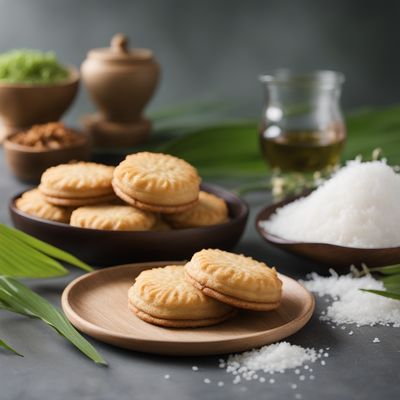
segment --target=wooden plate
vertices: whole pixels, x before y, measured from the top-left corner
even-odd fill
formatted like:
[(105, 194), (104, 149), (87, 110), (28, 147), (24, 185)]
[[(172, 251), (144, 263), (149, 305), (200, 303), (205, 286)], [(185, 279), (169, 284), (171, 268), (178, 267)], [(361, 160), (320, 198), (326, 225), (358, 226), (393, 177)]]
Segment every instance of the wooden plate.
[(303, 327), (311, 317), (314, 309), (314, 298), (306, 289), (294, 280), (284, 275), (279, 275), (283, 282), (283, 297), (281, 305), (277, 310), (266, 312), (258, 312), (240, 311), (236, 317), (215, 326), (201, 328), (179, 329), (171, 329), (154, 326), (139, 319), (128, 309), (127, 291), (138, 274), (145, 269), (172, 264), (184, 264), (181, 262), (151, 262), (153, 263), (132, 264), (114, 267), (89, 273), (76, 279), (67, 286), (62, 295), (62, 307), (67, 317), (76, 328), (94, 338), (116, 346), (143, 352), (173, 355), (202, 355), (219, 354), (242, 351), (274, 342), (293, 334)]
[(323, 264), (330, 268), (344, 268), (348, 273), (350, 265), (354, 265), (360, 267), (363, 263), (370, 267), (376, 267), (396, 264), (400, 262), (400, 247), (384, 248), (358, 248), (342, 246), (325, 243), (299, 242), (285, 239), (274, 235), (270, 233), (261, 225), (261, 221), (269, 219), (275, 212), (279, 208), (287, 204), (304, 196), (304, 194), (266, 207), (260, 211), (256, 218), (256, 228), (260, 235), (269, 243), (291, 253), (302, 256)]
[(212, 193), (225, 200), (228, 206), (230, 219), (224, 223), (216, 225), (203, 227), (165, 231), (114, 231), (74, 227), (67, 224), (45, 220), (27, 214), (15, 208), (15, 201), (22, 193), (15, 196), (10, 200), (9, 209), (14, 226), (23, 231), (69, 252), (91, 265), (99, 267), (136, 262), (175, 259), (185, 259), (192, 256), (192, 254), (204, 248), (219, 248), (225, 250), (230, 250), (236, 245), (242, 235), (246, 225), (249, 210), (246, 202), (234, 194), (217, 185), (201, 184), (202, 190)]

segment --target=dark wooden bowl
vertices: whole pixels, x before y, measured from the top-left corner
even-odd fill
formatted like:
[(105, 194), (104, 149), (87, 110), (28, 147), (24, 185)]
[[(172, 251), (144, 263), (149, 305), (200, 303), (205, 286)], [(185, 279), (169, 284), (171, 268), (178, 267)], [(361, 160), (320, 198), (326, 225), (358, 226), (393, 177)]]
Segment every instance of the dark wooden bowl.
[(72, 103), (78, 91), (80, 78), (80, 74), (77, 68), (69, 65), (69, 77), (60, 82), (49, 84), (37, 84), (15, 83), (0, 82), (0, 115), (3, 122), (8, 129), (27, 127), (36, 124), (57, 121), (64, 113)]
[(375, 267), (395, 264), (400, 263), (400, 247), (384, 248), (355, 248), (323, 243), (297, 242), (285, 239), (271, 234), (264, 228), (259, 223), (268, 219), (274, 214), (277, 209), (305, 195), (303, 195), (280, 202), (266, 207), (260, 211), (256, 218), (256, 228), (260, 235), (269, 243), (291, 253), (305, 257), (333, 268), (349, 268), (352, 264), (359, 267), (363, 263), (370, 267)]
[(194, 252), (207, 248), (232, 249), (238, 242), (245, 228), (248, 216), (248, 206), (242, 199), (218, 186), (203, 183), (202, 189), (223, 198), (227, 203), (229, 210), (230, 220), (225, 223), (208, 227), (162, 231), (111, 231), (73, 227), (67, 224), (54, 222), (34, 217), (22, 212), (15, 207), (15, 201), (22, 193), (17, 194), (10, 200), (9, 207), (12, 220), (15, 227), (42, 240), (52, 244), (73, 254), (84, 261), (94, 266), (107, 266), (140, 261), (171, 260), (181, 260), (190, 258)]
[(13, 136), (18, 133), (15, 133), (6, 138), (3, 145), (4, 149), (6, 163), (8, 167), (15, 176), (15, 177), (24, 182), (35, 184), (39, 182), (43, 172), (50, 167), (60, 164), (67, 163), (71, 161), (86, 161), (90, 159), (91, 149), (91, 141), (89, 136), (85, 134), (80, 134), (78, 140), (74, 143), (68, 146), (57, 149), (51, 149), (39, 150), (18, 144), (12, 141)]

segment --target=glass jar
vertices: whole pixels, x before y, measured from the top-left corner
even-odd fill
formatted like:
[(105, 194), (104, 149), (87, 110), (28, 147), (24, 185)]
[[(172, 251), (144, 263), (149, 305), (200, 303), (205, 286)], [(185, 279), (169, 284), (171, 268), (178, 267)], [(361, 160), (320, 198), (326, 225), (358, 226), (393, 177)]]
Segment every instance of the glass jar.
[(302, 172), (322, 170), (338, 164), (345, 143), (346, 133), (344, 122), (340, 106), (341, 87), (344, 81), (344, 75), (338, 72), (330, 71), (318, 71), (309, 73), (299, 74), (286, 70), (277, 70), (273, 74), (260, 76), (260, 80), (264, 86), (265, 97), (260, 134), (260, 144), (263, 155), (270, 166), (285, 171), (297, 171)]

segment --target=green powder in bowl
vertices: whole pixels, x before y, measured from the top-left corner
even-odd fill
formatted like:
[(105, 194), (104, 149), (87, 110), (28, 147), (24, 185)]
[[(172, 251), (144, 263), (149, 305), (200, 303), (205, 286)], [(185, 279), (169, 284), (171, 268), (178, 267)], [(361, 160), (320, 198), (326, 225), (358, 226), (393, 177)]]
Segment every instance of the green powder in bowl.
[(66, 79), (69, 75), (68, 70), (59, 63), (54, 53), (50, 52), (42, 52), (34, 50), (13, 50), (0, 55), (0, 82), (28, 84), (51, 84), (60, 82)]

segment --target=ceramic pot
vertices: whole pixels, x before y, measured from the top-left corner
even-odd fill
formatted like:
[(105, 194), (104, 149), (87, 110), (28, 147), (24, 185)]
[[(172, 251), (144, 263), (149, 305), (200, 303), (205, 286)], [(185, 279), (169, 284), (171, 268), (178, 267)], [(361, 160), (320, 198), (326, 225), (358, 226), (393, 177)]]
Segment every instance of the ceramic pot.
[(143, 111), (153, 94), (158, 83), (160, 70), (159, 65), (155, 59), (151, 50), (137, 48), (129, 50), (127, 38), (123, 34), (118, 34), (113, 37), (110, 48), (93, 49), (88, 53), (87, 58), (83, 63), (81, 69), (83, 79), (86, 87), (93, 101), (101, 112), (102, 116), (106, 121), (127, 124), (135, 123), (141, 120)]

